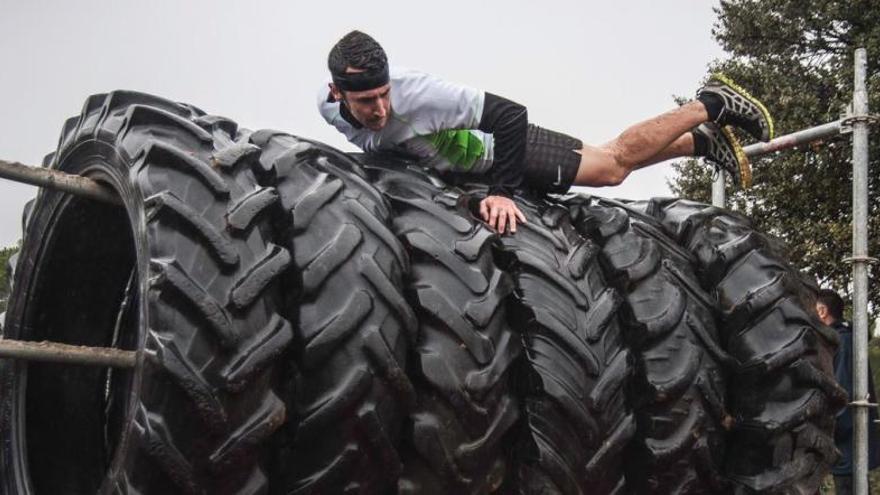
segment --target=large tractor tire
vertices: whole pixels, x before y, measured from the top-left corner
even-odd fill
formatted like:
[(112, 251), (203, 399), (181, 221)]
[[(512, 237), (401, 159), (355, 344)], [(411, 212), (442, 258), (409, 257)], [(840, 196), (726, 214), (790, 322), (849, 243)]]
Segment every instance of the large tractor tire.
[(392, 227), (411, 255), (412, 268), (404, 282), (419, 319), (419, 331), (410, 366), (410, 373), (417, 391), (417, 403), (411, 414), (405, 440), (406, 456), (398, 493), (415, 494), (488, 494), (497, 490), (508, 475), (510, 451), (505, 441), (520, 412), (519, 404), (511, 389), (512, 368), (521, 352), (519, 336), (513, 331), (508, 320), (506, 304), (513, 289), (512, 280), (494, 262), (492, 248), (497, 242), (497, 235), (471, 216), (467, 206), (467, 197), (451, 190), (419, 171), (376, 167), (367, 169), (378, 188), (390, 201), (393, 211)]
[(418, 322), (403, 293), (403, 276), (409, 272), (409, 255), (388, 226), (392, 216), (384, 197), (366, 180), (359, 165), (348, 156), (323, 145), (273, 131), (257, 131), (250, 139), (264, 150), (260, 158), (263, 167), (275, 177), (281, 205), (279, 232), (293, 256), (293, 268), (285, 278), (286, 306), (295, 329), (291, 385), (293, 405), (278, 466), (286, 490), (284, 494), (385, 493), (395, 488), (403, 466), (399, 448), (401, 431), (409, 408), (415, 403), (414, 389), (406, 372), (407, 352), (415, 340)]
[(641, 494), (673, 494), (722, 493), (727, 487), (722, 472), (725, 429), (732, 421), (725, 408), (725, 376), (720, 362), (725, 357), (719, 350), (712, 301), (701, 288), (691, 266), (691, 255), (673, 243), (652, 220), (613, 202), (582, 199), (571, 202), (580, 230), (603, 245), (600, 257), (610, 281), (624, 296), (624, 333), (635, 358), (635, 375), (629, 397), (636, 413), (638, 428), (627, 464), (630, 491)]
[[(632, 364), (629, 352), (623, 342), (618, 314), (621, 298), (606, 282), (598, 263), (598, 246), (575, 231), (566, 209), (557, 204), (527, 196), (517, 196), (515, 200), (528, 221), (518, 225), (517, 233), (501, 236), (501, 255), (504, 267), (513, 274), (517, 289), (512, 321), (521, 335), (526, 354), (518, 389), (523, 403), (524, 419), (516, 450), (520, 468), (510, 478), (511, 491), (522, 494), (609, 494), (626, 493), (623, 453), (635, 430), (635, 420), (625, 396)], [(482, 198), (486, 189), (478, 189)]]
[(666, 231), (693, 254), (702, 286), (712, 295), (720, 311), (720, 330), (722, 346), (732, 359), (728, 406), (736, 419), (727, 444), (726, 475), (737, 483), (736, 493), (787, 493), (815, 494), (823, 477), (837, 458), (832, 432), (835, 412), (844, 404), (845, 395), (833, 378), (833, 356), (838, 340), (835, 332), (818, 321), (814, 311), (816, 286), (787, 262), (777, 241), (757, 232), (747, 219), (715, 207), (684, 200), (659, 199), (632, 205), (660, 222)]
[(259, 188), (252, 169), (256, 150), (229, 120), (205, 115), (197, 109), (140, 93), (120, 91), (89, 97), (80, 115), (66, 122), (51, 168), (93, 178), (117, 193), (121, 204), (100, 203), (43, 189), (35, 206), (19, 260), (19, 271), (8, 314), (7, 337), (137, 350), (137, 366), (132, 370), (0, 360), (0, 433), (0, 493), (11, 495), (119, 493), (126, 494), (267, 494), (266, 442), (285, 419), (286, 407), (277, 394), (276, 358), (293, 336), (291, 325), (279, 315), (278, 276), (291, 259), (286, 249), (272, 244), (264, 206), (254, 205)]

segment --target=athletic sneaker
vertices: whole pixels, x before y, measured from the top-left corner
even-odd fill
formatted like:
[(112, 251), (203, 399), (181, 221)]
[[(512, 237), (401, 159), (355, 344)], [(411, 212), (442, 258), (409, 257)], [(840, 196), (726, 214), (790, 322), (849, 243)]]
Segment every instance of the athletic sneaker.
[(774, 137), (774, 126), (772, 118), (766, 107), (756, 98), (722, 74), (714, 73), (706, 84), (698, 90), (697, 95), (698, 100), (703, 95), (714, 95), (721, 99), (722, 104), (719, 113), (713, 122), (721, 126), (731, 125), (741, 128), (756, 139), (767, 142)]
[(750, 163), (741, 145), (729, 126), (721, 127), (713, 123), (705, 123), (692, 130), (695, 139), (704, 138), (705, 145), (704, 158), (727, 172), (736, 186), (747, 188), (751, 186), (752, 177)]

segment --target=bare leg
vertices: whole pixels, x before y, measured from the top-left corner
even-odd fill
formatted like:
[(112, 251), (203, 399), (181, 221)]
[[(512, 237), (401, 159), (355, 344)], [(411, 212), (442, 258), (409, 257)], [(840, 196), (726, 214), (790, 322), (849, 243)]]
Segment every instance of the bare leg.
[(659, 153), (636, 165), (633, 169), (639, 169), (651, 165), (675, 158), (694, 155), (694, 143), (693, 136), (690, 132), (686, 132)]
[(691, 155), (694, 149), (689, 130), (709, 119), (704, 104), (695, 101), (628, 128), (619, 136), (610, 142), (598, 147), (585, 145), (580, 151), (582, 156), (574, 185), (599, 186), (619, 185), (633, 170), (674, 157)]

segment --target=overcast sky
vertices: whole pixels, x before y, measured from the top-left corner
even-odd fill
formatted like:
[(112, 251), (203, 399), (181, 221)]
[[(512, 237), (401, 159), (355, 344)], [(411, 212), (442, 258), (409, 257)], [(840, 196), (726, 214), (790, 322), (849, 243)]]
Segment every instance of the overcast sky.
[[(152, 93), (193, 104), (208, 112), (228, 116), (248, 128), (275, 128), (316, 139), (347, 150), (354, 149), (319, 117), (314, 97), (326, 74), (326, 55), (333, 42), (353, 28), (372, 34), (385, 48), (393, 64), (419, 69), (505, 96), (527, 106), (531, 122), (598, 144), (612, 138), (628, 125), (673, 107), (672, 95), (693, 95), (711, 60), (723, 54), (710, 35), (715, 1), (696, 0), (564, 1), (357, 1), (134, 1), (0, 0), (0, 158), (38, 165), (44, 155), (54, 149), (62, 122), (78, 112), (87, 95), (122, 88)], [(19, 236), (21, 206), (36, 193), (36, 188), (0, 180), (0, 246), (11, 245)], [(636, 199), (669, 194), (666, 181), (672, 172), (666, 164), (634, 173), (622, 187), (593, 191), (601, 195)]]

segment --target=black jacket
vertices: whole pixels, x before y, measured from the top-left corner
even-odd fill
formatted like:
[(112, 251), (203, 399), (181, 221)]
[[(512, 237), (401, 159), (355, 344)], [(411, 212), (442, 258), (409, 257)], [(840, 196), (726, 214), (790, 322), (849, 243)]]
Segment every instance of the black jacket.
[[(843, 321), (832, 325), (838, 332), (840, 336), (840, 345), (834, 359), (835, 375), (838, 382), (847, 392), (849, 402), (853, 400), (853, 335), (852, 330), (848, 322)], [(852, 476), (853, 470), (853, 416), (851, 407), (847, 407), (837, 414), (835, 429), (835, 443), (842, 455), (840, 461), (831, 469), (834, 475)], [(877, 411), (874, 407), (869, 412), (869, 470), (880, 466), (880, 436), (878, 436)], [(875, 390), (869, 363), (868, 377), (869, 401), (876, 404)]]

